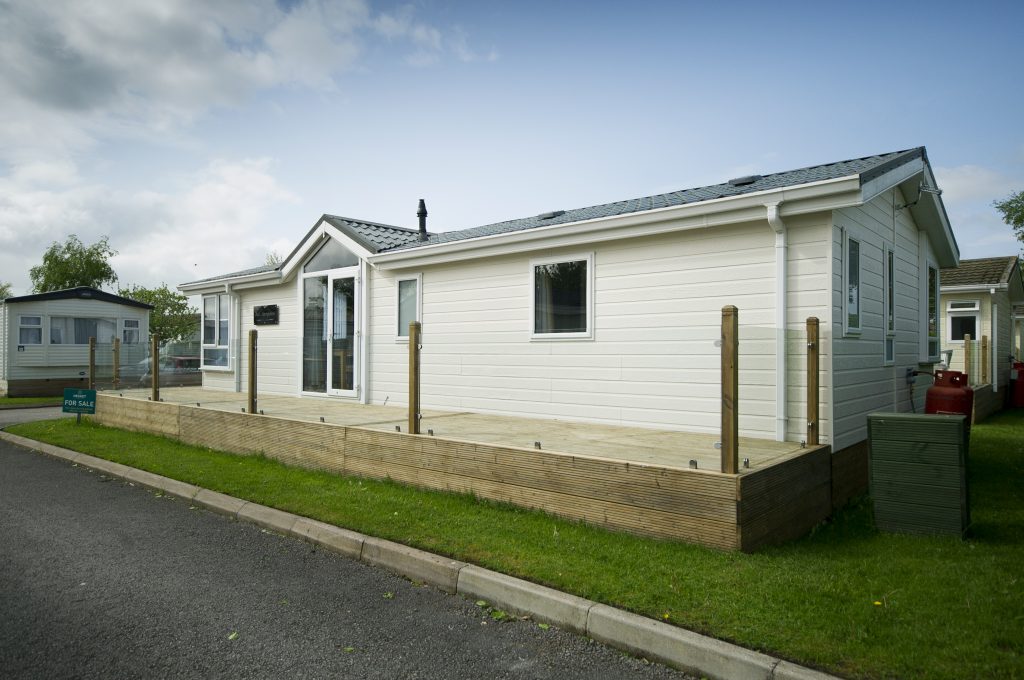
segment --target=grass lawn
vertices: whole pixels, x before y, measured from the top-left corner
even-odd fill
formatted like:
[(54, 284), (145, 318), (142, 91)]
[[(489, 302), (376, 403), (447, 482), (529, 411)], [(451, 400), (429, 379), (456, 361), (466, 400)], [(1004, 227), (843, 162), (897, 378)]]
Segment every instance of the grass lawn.
[(56, 396), (48, 397), (0, 397), (0, 409), (13, 407), (28, 406), (39, 406), (62, 405), (62, 397)]
[(881, 534), (874, 529), (869, 501), (847, 507), (805, 539), (750, 555), (720, 552), (700, 547), (621, 534), (465, 496), (412, 489), (393, 483), (349, 478), (288, 467), (261, 457), (244, 457), (188, 446), (163, 438), (63, 420), (11, 426), (10, 431), (293, 512), (460, 559), (853, 678), (1007, 678), (1024, 676), (1024, 410), (996, 416), (973, 429), (970, 476), (974, 530), (970, 540)]

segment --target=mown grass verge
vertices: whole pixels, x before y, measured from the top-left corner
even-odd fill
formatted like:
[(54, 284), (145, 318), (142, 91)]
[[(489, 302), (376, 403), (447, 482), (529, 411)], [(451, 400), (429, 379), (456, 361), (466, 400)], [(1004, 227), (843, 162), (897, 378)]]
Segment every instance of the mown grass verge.
[(11, 426), (12, 432), (112, 460), (211, 489), (467, 561), (849, 677), (882, 678), (1021, 677), (1024, 638), (1024, 411), (1003, 414), (973, 428), (970, 476), (974, 530), (971, 539), (880, 534), (875, 530), (867, 500), (846, 508), (803, 540), (750, 555), (725, 553), (690, 545), (629, 536), (467, 496), (412, 489), (395, 483), (350, 478), (289, 467), (259, 456), (244, 457), (185, 445), (163, 438), (66, 420)]
[(62, 404), (62, 397), (0, 397), (0, 409), (6, 408), (32, 406), (58, 406)]

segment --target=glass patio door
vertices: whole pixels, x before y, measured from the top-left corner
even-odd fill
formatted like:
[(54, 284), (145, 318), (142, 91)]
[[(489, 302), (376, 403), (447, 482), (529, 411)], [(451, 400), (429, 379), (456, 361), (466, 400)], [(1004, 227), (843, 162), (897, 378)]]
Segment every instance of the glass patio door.
[(356, 314), (355, 277), (331, 278), (331, 321), (329, 335), (330, 354), (329, 377), (329, 393), (337, 395), (351, 395), (355, 393), (356, 358), (355, 327)]
[(321, 275), (305, 276), (303, 283), (302, 391), (306, 392), (344, 396), (354, 396), (356, 392), (355, 380), (358, 373), (357, 334), (356, 321), (358, 317), (355, 274), (346, 271)]

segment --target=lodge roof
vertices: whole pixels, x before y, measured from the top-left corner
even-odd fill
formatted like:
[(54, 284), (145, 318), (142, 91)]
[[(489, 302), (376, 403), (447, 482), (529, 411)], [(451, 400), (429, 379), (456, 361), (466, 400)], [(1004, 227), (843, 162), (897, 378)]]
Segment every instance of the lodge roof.
[(940, 280), (942, 286), (993, 286), (1008, 283), (1017, 263), (1017, 256), (1003, 256), (997, 257), (961, 260), (959, 267), (941, 269)]

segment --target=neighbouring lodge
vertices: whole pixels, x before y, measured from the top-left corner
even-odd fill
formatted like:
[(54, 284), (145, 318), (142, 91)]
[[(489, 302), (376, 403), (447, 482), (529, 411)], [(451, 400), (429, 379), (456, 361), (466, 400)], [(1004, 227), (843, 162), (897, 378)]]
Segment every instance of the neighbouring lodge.
[(259, 332), (258, 392), (379, 404), (406, 403), (409, 321), (422, 321), (422, 407), (607, 423), (715, 433), (719, 426), (719, 340), (721, 307), (734, 304), (739, 310), (741, 350), (739, 420), (741, 436), (799, 442), (807, 435), (803, 330), (808, 316), (821, 319), (820, 429), (821, 443), (864, 457), (868, 412), (921, 410), (925, 391), (908, 387), (907, 373), (938, 363), (943, 337), (939, 271), (959, 265), (959, 253), (925, 148), (915, 148), (613, 203), (549, 213), (457, 231), (428, 233), (422, 201), (419, 230), (324, 214), (279, 265), (255, 268), (179, 285), (181, 292), (201, 296), (203, 387), (240, 392), (247, 382), (247, 346), (239, 340), (255, 327)]
[(149, 334), (150, 305), (90, 287), (77, 287), (57, 291), (8, 298), (0, 302), (0, 392), (13, 397), (59, 395), (65, 387), (88, 387), (89, 337), (95, 338), (98, 345), (108, 351), (115, 337), (121, 340), (121, 364), (133, 364), (146, 359)]

